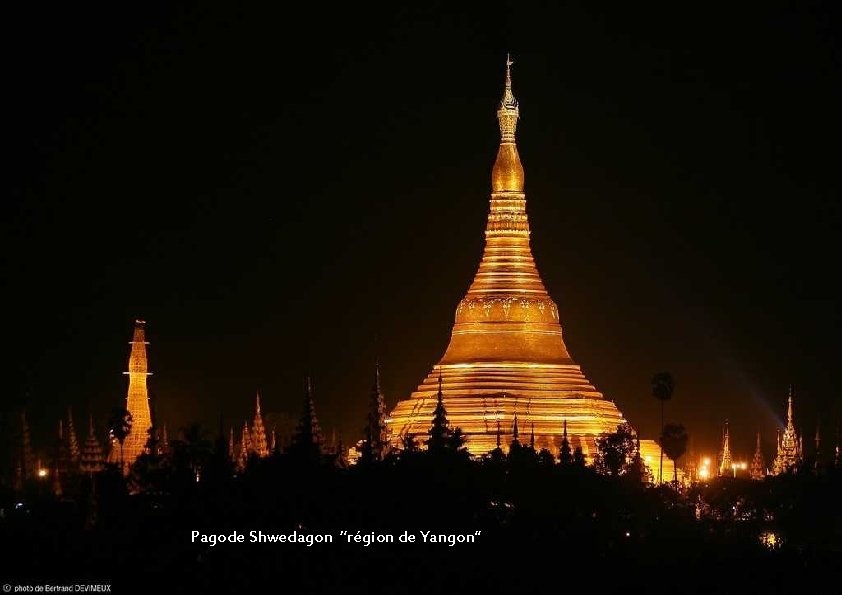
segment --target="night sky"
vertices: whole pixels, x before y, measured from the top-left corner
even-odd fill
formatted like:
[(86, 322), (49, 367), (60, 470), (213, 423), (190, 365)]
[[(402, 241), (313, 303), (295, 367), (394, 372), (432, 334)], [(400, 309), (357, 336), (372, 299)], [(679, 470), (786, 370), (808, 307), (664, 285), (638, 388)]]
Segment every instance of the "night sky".
[(215, 432), (221, 413), (226, 427), (253, 415), (253, 394), (260, 389), (266, 413), (299, 415), (305, 374), (312, 374), (321, 425), (351, 443), (361, 435), (375, 358), (379, 353), (388, 405), (406, 397), (445, 351), (455, 310), (479, 263), (498, 131), (494, 112), (502, 91), (506, 50), (514, 54), (514, 92), (522, 104), (518, 140), (524, 166), (533, 250), (540, 272), (559, 308), (568, 348), (587, 375), (646, 436), (655, 437), (659, 413), (648, 384), (655, 371), (672, 371), (677, 387), (666, 416), (687, 426), (696, 450), (716, 448), (721, 425), (728, 417), (736, 454), (749, 457), (759, 429), (769, 458), (790, 382), (796, 384), (796, 419), (810, 444), (818, 417), (829, 442), (841, 417), (839, 276), (841, 83), (840, 13), (834, 2), (755, 7), (671, 4), (652, 9), (633, 3), (606, 13), (588, 3), (523, 10), (521, 3), (492, 2), (464, 11), (429, 2), (418, 8), (310, 3), (291, 12), (278, 2), (246, 9), (221, 2), (159, 7), (143, 3), (20, 3), (7, 15), (2, 240), (6, 357), (3, 409), (7, 414), (28, 406), (36, 444), (43, 447), (67, 404), (72, 404), (80, 427), (89, 410), (101, 419), (126, 396), (126, 362), (134, 318), (148, 320), (152, 398), (171, 431), (194, 419)]

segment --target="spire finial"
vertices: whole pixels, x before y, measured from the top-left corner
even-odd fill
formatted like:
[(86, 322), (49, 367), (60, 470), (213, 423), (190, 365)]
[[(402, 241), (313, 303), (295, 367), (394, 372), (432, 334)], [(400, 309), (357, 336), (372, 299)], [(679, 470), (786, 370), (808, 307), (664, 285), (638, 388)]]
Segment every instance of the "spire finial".
[(790, 384), (789, 389), (788, 399), (787, 416), (787, 425), (788, 427), (792, 424), (793, 420), (793, 396), (794, 390), (792, 384)]
[[(504, 90), (504, 94), (498, 110), (498, 118), (504, 115), (514, 116), (515, 121), (519, 115), (518, 108), (518, 101), (514, 96), (512, 91), (511, 68), (514, 62), (507, 52), (506, 67), (506, 74)], [(514, 141), (514, 124), (509, 132), (511, 133), (511, 139), (503, 139)], [(501, 130), (505, 136), (506, 132), (503, 128), (501, 119)]]
[(260, 398), (259, 391), (256, 391), (256, 412), (259, 416), (261, 413)]
[[(513, 192), (522, 193), (524, 188), (524, 174), (516, 146), (516, 130), (519, 117), (519, 104), (512, 91), (511, 68), (513, 61), (507, 53), (504, 92), (497, 110), (497, 116), (501, 137), (497, 157), (492, 172), (492, 193)], [(528, 233), (528, 229), (517, 227), (517, 231)], [(523, 209), (521, 205), (519, 213)], [(509, 229), (505, 227), (500, 229)]]

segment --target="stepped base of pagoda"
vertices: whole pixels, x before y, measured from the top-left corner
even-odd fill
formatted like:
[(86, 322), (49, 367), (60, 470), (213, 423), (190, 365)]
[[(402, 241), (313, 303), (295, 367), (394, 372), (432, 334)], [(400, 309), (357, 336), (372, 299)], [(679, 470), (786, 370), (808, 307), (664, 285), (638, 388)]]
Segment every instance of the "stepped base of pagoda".
[(596, 452), (596, 439), (602, 434), (614, 432), (625, 420), (613, 402), (604, 398), (585, 377), (577, 364), (540, 364), (516, 362), (476, 362), (468, 364), (444, 364), (433, 370), (407, 400), (399, 402), (390, 415), (389, 422), (393, 442), (399, 447), (401, 437), (410, 434), (423, 441), (429, 429), (437, 399), (439, 369), (442, 377), (442, 389), (448, 420), (452, 427), (460, 427), (467, 438), (467, 448), (472, 455), (482, 455), (496, 448), (498, 436), (498, 419), (501, 446), (505, 452), (512, 440), (513, 420), (517, 414), (520, 443), (527, 444), (534, 426), (535, 446), (538, 450), (545, 448), (558, 456), (566, 419), (568, 436), (572, 451), (579, 446), (589, 461)]

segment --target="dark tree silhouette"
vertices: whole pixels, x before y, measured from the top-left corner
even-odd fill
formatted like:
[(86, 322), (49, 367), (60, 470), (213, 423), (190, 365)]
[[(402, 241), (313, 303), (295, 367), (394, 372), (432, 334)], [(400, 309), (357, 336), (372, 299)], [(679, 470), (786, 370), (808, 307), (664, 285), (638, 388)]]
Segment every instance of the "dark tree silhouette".
[(205, 433), (200, 424), (194, 423), (182, 429), (180, 439), (173, 441), (172, 447), (173, 451), (173, 462), (177, 470), (189, 470), (192, 478), (199, 481), (203, 469), (210, 460), (212, 453), (212, 442), (206, 438)]
[(635, 442), (635, 451), (628, 466), (626, 477), (633, 483), (642, 484), (646, 478), (647, 473), (645, 463), (640, 453), (640, 443), (638, 438)]
[(414, 453), (418, 451), (418, 442), (414, 434), (406, 433), (401, 438), (401, 443), (402, 449), (404, 453)]
[[(664, 427), (664, 405), (665, 401), (670, 400), (674, 391), (674, 381), (670, 372), (661, 372), (654, 375), (651, 382), (652, 394), (660, 403), (662, 435)], [(661, 447), (660, 452), (659, 483), (663, 481), (663, 459), (664, 451)]]
[(674, 471), (674, 485), (677, 486), (677, 461), (686, 451), (688, 439), (687, 433), (683, 425), (673, 423), (665, 424), (661, 437), (660, 442), (663, 452), (673, 461)]
[(447, 442), (448, 449), (460, 454), (468, 455), (467, 450), (465, 446), (467, 438), (460, 427), (456, 427), (451, 432)]
[(562, 441), (559, 454), (560, 464), (563, 466), (570, 466), (573, 462), (573, 457), (567, 433), (567, 422), (565, 419), (564, 422)]
[(547, 467), (551, 467), (555, 464), (555, 460), (553, 455), (551, 451), (546, 448), (542, 448), (537, 455), (537, 460), (540, 465)]
[(129, 479), (132, 491), (148, 492), (159, 490), (163, 490), (169, 478), (170, 470), (169, 459), (162, 452), (162, 445), (159, 433), (156, 427), (152, 426), (148, 431), (149, 435), (146, 445), (146, 451), (139, 456), (130, 469)]
[(637, 436), (629, 424), (625, 423), (618, 426), (617, 431), (606, 435), (597, 440), (598, 453), (596, 457), (594, 466), (598, 472), (607, 475), (617, 476), (625, 474), (628, 470), (637, 450)]
[(576, 447), (573, 454), (573, 466), (583, 468), (585, 467), (585, 458), (581, 447)]
[(131, 430), (132, 424), (132, 416), (130, 412), (124, 408), (118, 407), (113, 410), (108, 422), (108, 427), (110, 435), (119, 442), (120, 450), (120, 464), (121, 472), (125, 473), (123, 450), (124, 442)]
[(442, 377), (440, 371), (438, 383), (437, 403), (434, 412), (431, 426), (428, 433), (430, 438), (426, 441), (427, 449), (432, 452), (444, 450), (449, 446), (451, 432), (448, 422), (446, 409), (443, 402)]

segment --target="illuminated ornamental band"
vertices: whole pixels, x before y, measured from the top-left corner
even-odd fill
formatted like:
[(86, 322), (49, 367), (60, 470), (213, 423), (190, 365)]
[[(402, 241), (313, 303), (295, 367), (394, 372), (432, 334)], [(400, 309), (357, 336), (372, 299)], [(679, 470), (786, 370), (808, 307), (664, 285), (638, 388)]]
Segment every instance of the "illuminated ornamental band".
[[(535, 435), (535, 449), (547, 448), (557, 455), (566, 422), (571, 448), (581, 447), (588, 459), (595, 454), (597, 437), (615, 431), (625, 420), (615, 404), (606, 398), (589, 382), (564, 345), (558, 309), (544, 286), (531, 254), (523, 172), (515, 138), (520, 108), (511, 88), (511, 60), (507, 60), (504, 96), (497, 111), (501, 140), (492, 172), (492, 188), (483, 257), (469, 290), (457, 307), (451, 340), (443, 357), (409, 398), (398, 403), (389, 418), (392, 442), (398, 447), (402, 436), (427, 434), (437, 401), (439, 373), (449, 425), (461, 428), (467, 438), (467, 447), (474, 456), (494, 450), (502, 431), (504, 445), (509, 444), (516, 420)], [(642, 455), (655, 464), (657, 448), (653, 441), (641, 441)]]

